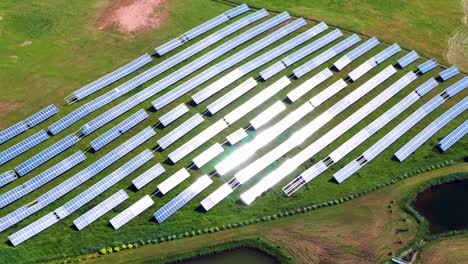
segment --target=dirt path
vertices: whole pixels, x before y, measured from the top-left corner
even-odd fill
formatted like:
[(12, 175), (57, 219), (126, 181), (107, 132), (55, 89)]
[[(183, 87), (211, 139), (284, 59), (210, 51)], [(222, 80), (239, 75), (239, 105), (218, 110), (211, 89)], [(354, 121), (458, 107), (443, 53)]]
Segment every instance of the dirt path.
[(104, 30), (117, 31), (121, 33), (129, 34), (149, 29), (158, 28), (164, 23), (168, 16), (168, 13), (164, 7), (166, 0), (113, 0), (109, 6), (105, 10), (98, 20), (96, 26), (100, 30)]

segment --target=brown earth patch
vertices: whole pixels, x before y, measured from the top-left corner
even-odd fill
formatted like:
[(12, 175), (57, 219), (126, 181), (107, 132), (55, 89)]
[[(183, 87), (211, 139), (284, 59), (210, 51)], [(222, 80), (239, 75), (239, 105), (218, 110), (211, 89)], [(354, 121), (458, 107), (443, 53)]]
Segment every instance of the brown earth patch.
[(0, 117), (2, 117), (9, 113), (10, 112), (15, 111), (19, 106), (19, 104), (15, 103), (10, 103), (0, 102)]
[(32, 43), (32, 41), (28, 40), (30, 41), (25, 41), (19, 45), (22, 47), (30, 46)]
[(119, 32), (127, 34), (160, 27), (167, 18), (169, 13), (164, 7), (166, 0), (113, 0), (98, 19), (96, 24), (97, 30), (115, 30)]

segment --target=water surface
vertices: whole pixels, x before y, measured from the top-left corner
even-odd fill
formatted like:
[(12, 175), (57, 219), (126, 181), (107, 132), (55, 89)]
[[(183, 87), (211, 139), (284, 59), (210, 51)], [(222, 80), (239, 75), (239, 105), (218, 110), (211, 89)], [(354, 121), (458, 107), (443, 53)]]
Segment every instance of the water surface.
[(278, 260), (274, 257), (262, 251), (252, 248), (244, 247), (234, 249), (219, 253), (197, 257), (193, 259), (181, 261), (175, 263), (190, 264), (279, 264)]

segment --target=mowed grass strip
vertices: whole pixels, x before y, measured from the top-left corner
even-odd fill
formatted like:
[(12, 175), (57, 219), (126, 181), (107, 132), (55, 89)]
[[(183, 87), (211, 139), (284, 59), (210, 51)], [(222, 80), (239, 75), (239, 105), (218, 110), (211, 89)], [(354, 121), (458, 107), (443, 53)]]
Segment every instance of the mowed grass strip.
[[(293, 83), (282, 92), (254, 111), (174, 166), (165, 164), (166, 173), (138, 192), (128, 191), (130, 199), (81, 232), (71, 229), (74, 219), (119, 189), (128, 189), (132, 179), (156, 163), (165, 161), (169, 153), (227, 113), (284, 75), (290, 75), (292, 70), (340, 41), (338, 40), (287, 69), (267, 82), (262, 82), (250, 92), (214, 116), (209, 118), (199, 127), (167, 149), (157, 153), (156, 158), (102, 195), (70, 216), (19, 247), (13, 248), (6, 243), (8, 236), (69, 200), (123, 164), (145, 148), (154, 148), (157, 140), (192, 115), (188, 114), (167, 128), (157, 130), (157, 136), (106, 170), (35, 215), (0, 234), (5, 244), (0, 246), (0, 253), (19, 261), (46, 259), (53, 256), (65, 256), (76, 255), (95, 250), (113, 243), (120, 243), (159, 237), (189, 229), (240, 221), (329, 199), (362, 190), (413, 168), (427, 166), (449, 159), (461, 161), (467, 141), (463, 140), (442, 156), (435, 147), (438, 141), (461, 122), (463, 118), (457, 119), (437, 134), (436, 138), (427, 143), (409, 160), (401, 163), (391, 160), (393, 153), (433, 119), (466, 95), (466, 92), (449, 101), (432, 114), (390, 148), (359, 173), (344, 184), (340, 185), (329, 182), (333, 172), (354, 158), (418, 107), (457, 80), (460, 76), (441, 85), (375, 136), (326, 173), (321, 176), (291, 198), (284, 197), (280, 189), (289, 180), (320, 159), (326, 157), (332, 150), (398, 101), (429, 77), (437, 75), (435, 70), (413, 83), (346, 134), (299, 168), (269, 193), (248, 207), (237, 203), (239, 194), (258, 180), (258, 176), (208, 213), (200, 213), (197, 209), (199, 201), (232, 176), (231, 174), (215, 179), (215, 183), (185, 207), (162, 224), (155, 224), (151, 215), (201, 175), (210, 171), (219, 159), (198, 171), (191, 170), (192, 177), (164, 197), (155, 199), (156, 205), (117, 232), (108, 226), (109, 219), (145, 195), (155, 191), (156, 185), (184, 166), (188, 166), (193, 158), (215, 142), (224, 142), (227, 135), (242, 126), (247, 126), (250, 119), (278, 100), (283, 100), (287, 93), (326, 67), (330, 67), (339, 56)], [(141, 124), (96, 153), (87, 153), (88, 161), (43, 187), (2, 210), (2, 216), (27, 203), (87, 166), (147, 126), (156, 124), (158, 117), (182, 102), (189, 103), (191, 94), (205, 87), (222, 76), (222, 74), (158, 112), (150, 112), (150, 117)], [(259, 152), (251, 161), (270, 150), (308, 121), (312, 119), (388, 65), (404, 55), (404, 51), (376, 68), (316, 109), (309, 116)], [(87, 149), (91, 140), (141, 108), (148, 109), (156, 96), (82, 140), (79, 144), (50, 161), (35, 171), (2, 189), (6, 191), (20, 184), (79, 149)], [(174, 71), (173, 69), (84, 119), (43, 144), (2, 167), (4, 170), (13, 168), (46, 146), (75, 131), (82, 125), (162, 77)], [(311, 143), (408, 71), (415, 69), (420, 60), (397, 74), (337, 117), (300, 146), (301, 148)], [(267, 127), (275, 122), (335, 81), (344, 77), (353, 69), (385, 47), (381, 45), (359, 59), (293, 104), (288, 106), (288, 110), (269, 123)], [(204, 9), (205, 1), (193, 1), (192, 7), (204, 14), (204, 19), (190, 22), (187, 27), (179, 25), (179, 29), (169, 28), (172, 33), (165, 33), (165, 27), (153, 32), (166, 35), (165, 41), (231, 7), (210, 1), (209, 9), (217, 11), (209, 14)], [(239, 80), (202, 104), (191, 108), (191, 114), (204, 112), (208, 104), (251, 76), (257, 77), (259, 72), (274, 62), (271, 62)], [(72, 106), (61, 107), (60, 115), (8, 143), (6, 147), (45, 127), (86, 102), (84, 101)], [(139, 40), (143, 51), (148, 51), (164, 42)], [(224, 59), (266, 35), (266, 33), (218, 59), (214, 63)], [(269, 172), (298, 150), (294, 150), (286, 157), (273, 164), (262, 175)], [(263, 53), (298, 34), (301, 30), (256, 55)], [(90, 98), (94, 98), (123, 81), (123, 80)], [(187, 80), (202, 71), (205, 67), (183, 80)], [(85, 14), (88, 7), (79, 6)], [(253, 137), (262, 131), (250, 132)], [(115, 57), (114, 53), (108, 52), (106, 56)], [(185, 7), (185, 13), (195, 12)], [(109, 65), (106, 69), (115, 69), (115, 65)], [(148, 68), (160, 61), (156, 59)], [(229, 147), (228, 152), (233, 151), (236, 147)], [(179, 49), (167, 55), (174, 55)], [(184, 5), (176, 1), (172, 4)], [(48, 65), (45, 59), (41, 64)], [(24, 100), (31, 99), (23, 95)], [(88, 76), (89, 81), (95, 77)]]
[[(355, 263), (363, 261), (367, 263), (380, 263), (389, 259), (389, 253), (396, 254), (398, 250), (415, 237), (417, 225), (415, 220), (402, 211), (398, 205), (400, 201), (406, 197), (408, 191), (431, 179), (455, 172), (462, 172), (468, 169), (467, 164), (459, 164), (454, 166), (420, 174), (346, 203), (305, 213), (245, 227), (222, 231), (158, 244), (146, 245), (137, 249), (124, 251), (104, 256), (93, 255), (94, 259), (84, 256), (80, 259), (87, 259), (86, 263), (158, 263), (170, 257), (226, 242), (260, 237), (284, 250), (297, 263)], [(462, 263), (466, 259), (466, 255), (462, 248), (467, 243), (465, 235), (453, 240), (437, 241), (425, 249), (420, 263), (447, 263), (446, 260), (452, 260), (448, 263)], [(448, 245), (448, 253), (443, 250), (445, 245)]]

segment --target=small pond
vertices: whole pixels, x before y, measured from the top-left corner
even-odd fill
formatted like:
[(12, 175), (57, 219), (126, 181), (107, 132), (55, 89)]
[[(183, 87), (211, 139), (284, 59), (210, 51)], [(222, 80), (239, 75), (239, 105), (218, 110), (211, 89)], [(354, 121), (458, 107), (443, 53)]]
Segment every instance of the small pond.
[(193, 259), (180, 261), (175, 263), (182, 264), (240, 264), (238, 263), (247, 264), (279, 264), (278, 260), (274, 257), (262, 251), (252, 248), (244, 247), (234, 249), (219, 253), (197, 257)]
[(430, 231), (432, 234), (436, 234), (454, 230), (468, 229), (468, 178), (467, 180), (450, 182), (430, 187), (419, 193), (417, 195), (416, 199), (412, 202), (412, 206), (423, 216), (427, 219), (430, 225)]

